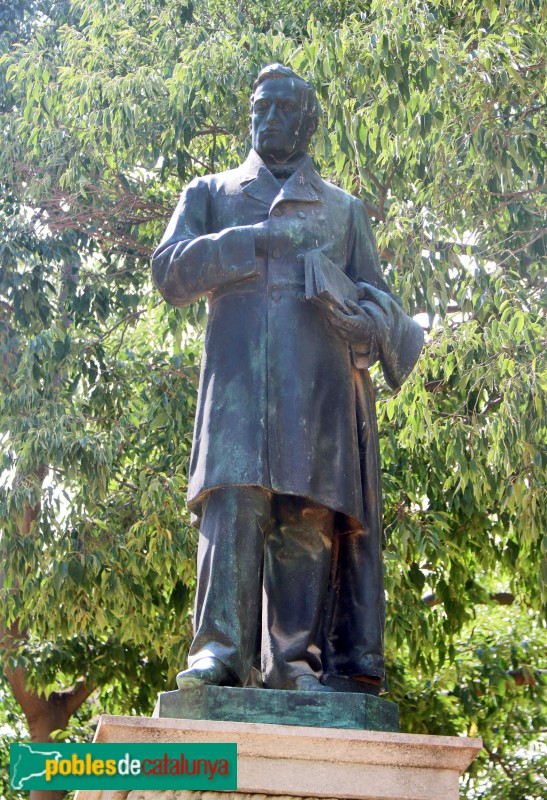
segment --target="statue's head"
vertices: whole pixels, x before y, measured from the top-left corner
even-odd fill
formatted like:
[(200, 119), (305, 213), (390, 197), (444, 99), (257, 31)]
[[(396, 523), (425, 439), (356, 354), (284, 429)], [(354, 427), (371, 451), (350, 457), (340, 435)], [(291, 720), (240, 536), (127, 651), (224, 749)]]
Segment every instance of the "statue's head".
[(318, 125), (320, 109), (313, 87), (290, 68), (274, 63), (263, 68), (253, 86), (253, 93), (251, 97), (251, 131), (253, 148), (262, 156), (271, 157), (280, 162), (288, 160), (293, 154), (305, 152)]

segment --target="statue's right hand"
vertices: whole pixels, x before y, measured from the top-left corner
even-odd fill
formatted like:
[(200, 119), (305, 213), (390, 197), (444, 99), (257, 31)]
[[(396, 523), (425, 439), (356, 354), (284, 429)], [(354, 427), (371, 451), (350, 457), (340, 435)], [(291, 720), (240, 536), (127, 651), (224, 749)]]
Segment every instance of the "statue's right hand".
[(256, 256), (261, 257), (267, 257), (270, 238), (270, 225), (268, 220), (255, 224), (251, 227), (254, 233), (255, 249)]

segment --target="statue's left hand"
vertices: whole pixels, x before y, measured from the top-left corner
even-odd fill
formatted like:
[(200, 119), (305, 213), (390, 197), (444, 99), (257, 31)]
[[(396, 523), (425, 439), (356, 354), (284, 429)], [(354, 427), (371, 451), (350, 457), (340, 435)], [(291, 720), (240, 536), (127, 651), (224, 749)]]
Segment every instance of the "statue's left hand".
[(338, 308), (330, 307), (328, 317), (329, 322), (336, 332), (350, 344), (355, 345), (367, 344), (372, 342), (375, 332), (375, 323), (372, 317), (356, 303), (346, 300), (346, 305), (349, 310), (349, 314)]
[(372, 318), (375, 324), (377, 334), (386, 341), (390, 333), (394, 331), (397, 327), (401, 317), (401, 308), (393, 296), (368, 284), (358, 284), (364, 297), (362, 298), (360, 308)]
[(406, 315), (401, 306), (393, 296), (368, 284), (360, 284), (358, 286), (360, 290), (360, 307), (369, 315), (375, 326), (375, 342), (385, 377), (389, 386), (394, 389), (400, 387), (411, 371), (422, 349), (424, 338), (423, 328), (415, 321)]

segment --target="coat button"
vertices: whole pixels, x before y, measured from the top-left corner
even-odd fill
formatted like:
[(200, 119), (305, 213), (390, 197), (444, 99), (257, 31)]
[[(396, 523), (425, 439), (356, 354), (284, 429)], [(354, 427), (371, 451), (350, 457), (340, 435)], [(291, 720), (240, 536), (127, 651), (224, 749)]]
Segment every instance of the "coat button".
[(299, 262), (301, 263), (305, 261), (305, 256), (303, 253), (299, 253), (296, 257), (297, 262)]
[(281, 296), (281, 291), (279, 290), (272, 290), (271, 295), (271, 297), (274, 302), (278, 302), (280, 300)]
[(306, 213), (302, 211), (298, 212), (298, 217), (302, 219), (305, 219), (306, 217)]
[(273, 215), (278, 216), (276, 217), (282, 216), (283, 212), (281, 208), (277, 207), (272, 211)]
[(281, 253), (279, 249), (274, 249), (272, 253), (273, 258), (277, 259), (280, 258), (281, 254)]

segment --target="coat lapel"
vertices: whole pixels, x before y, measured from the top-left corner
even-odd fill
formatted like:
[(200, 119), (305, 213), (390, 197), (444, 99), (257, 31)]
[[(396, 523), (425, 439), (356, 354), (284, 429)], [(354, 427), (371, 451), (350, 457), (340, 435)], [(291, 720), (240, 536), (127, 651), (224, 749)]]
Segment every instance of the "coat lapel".
[(267, 168), (258, 154), (252, 149), (241, 169), (242, 172), (241, 181), (243, 191), (248, 195), (264, 203), (270, 207), (280, 191), (280, 185)]
[(306, 155), (295, 172), (285, 183), (282, 187), (267, 168), (256, 151), (252, 150), (241, 168), (241, 182), (243, 191), (248, 195), (266, 204), (272, 208), (279, 203), (286, 201), (311, 202), (321, 202), (322, 180), (313, 167), (310, 157)]
[(320, 177), (313, 167), (310, 157), (306, 155), (295, 172), (285, 183), (276, 197), (272, 205), (273, 206), (285, 201), (310, 202), (321, 202), (322, 182)]

